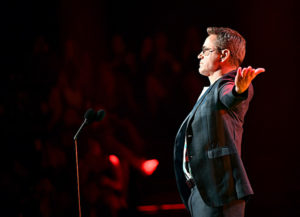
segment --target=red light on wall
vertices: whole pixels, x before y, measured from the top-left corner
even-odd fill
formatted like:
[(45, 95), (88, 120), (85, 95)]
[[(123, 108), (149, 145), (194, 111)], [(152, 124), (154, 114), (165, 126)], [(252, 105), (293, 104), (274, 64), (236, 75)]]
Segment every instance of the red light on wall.
[(161, 204), (161, 209), (164, 210), (178, 210), (185, 209), (185, 208), (184, 204), (163, 204), (162, 206)]
[(139, 211), (144, 212), (155, 212), (159, 210), (159, 206), (155, 205), (146, 205), (144, 206), (139, 206), (138, 209)]
[(139, 211), (144, 212), (151, 212), (155, 213), (161, 210), (185, 210), (185, 208), (184, 204), (164, 204), (160, 205), (147, 205), (139, 206), (137, 207)]
[(120, 163), (119, 158), (115, 155), (109, 155), (109, 160), (114, 166), (118, 166)]
[(142, 163), (142, 168), (143, 172), (147, 175), (151, 175), (156, 169), (159, 163), (159, 161), (155, 159), (151, 159), (153, 160), (147, 160)]

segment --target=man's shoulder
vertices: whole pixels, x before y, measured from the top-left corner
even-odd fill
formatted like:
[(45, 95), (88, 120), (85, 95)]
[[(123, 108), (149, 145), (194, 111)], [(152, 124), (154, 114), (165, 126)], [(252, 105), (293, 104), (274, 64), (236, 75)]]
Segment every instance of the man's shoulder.
[(223, 75), (221, 79), (224, 80), (234, 80), (237, 73), (237, 70), (232, 70), (234, 71), (231, 71)]
[(216, 89), (222, 88), (223, 86), (228, 84), (229, 83), (234, 83), (236, 74), (238, 72), (235, 70), (233, 71), (231, 71), (225, 74), (219, 79), (218, 80), (216, 83), (217, 83), (216, 85)]

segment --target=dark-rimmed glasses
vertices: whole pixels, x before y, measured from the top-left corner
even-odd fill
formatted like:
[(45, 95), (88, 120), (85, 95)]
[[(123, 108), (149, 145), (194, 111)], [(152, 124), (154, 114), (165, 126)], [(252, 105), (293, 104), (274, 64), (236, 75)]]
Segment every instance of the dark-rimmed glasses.
[(207, 56), (211, 53), (215, 51), (218, 51), (218, 49), (216, 49), (204, 48), (206, 47), (202, 48), (202, 50), (200, 54), (201, 54), (205, 56)]

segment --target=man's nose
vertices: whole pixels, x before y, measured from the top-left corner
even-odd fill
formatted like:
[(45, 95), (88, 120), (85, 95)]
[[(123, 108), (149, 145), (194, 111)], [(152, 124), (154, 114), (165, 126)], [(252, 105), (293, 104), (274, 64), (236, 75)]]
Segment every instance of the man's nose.
[(202, 59), (203, 57), (202, 51), (197, 57), (198, 59)]

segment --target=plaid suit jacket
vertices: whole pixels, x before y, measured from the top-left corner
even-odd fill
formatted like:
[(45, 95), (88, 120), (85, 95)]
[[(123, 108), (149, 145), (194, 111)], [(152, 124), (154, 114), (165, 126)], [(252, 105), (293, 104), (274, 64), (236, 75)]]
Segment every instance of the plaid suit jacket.
[(188, 158), (191, 168), (191, 172), (197, 187), (204, 201), (209, 205), (215, 207), (222, 206), (234, 200), (245, 198), (253, 194), (241, 157), (241, 146), (244, 118), (253, 95), (253, 88), (250, 84), (249, 89), (240, 95), (235, 92), (234, 82), (236, 71), (231, 71), (223, 76), (210, 86), (207, 90), (197, 102), (192, 110), (180, 127), (176, 136), (174, 148), (174, 167), (176, 180), (180, 195), (186, 207), (190, 192), (185, 182), (186, 180), (182, 170), (183, 158), (183, 147), (186, 136)]

